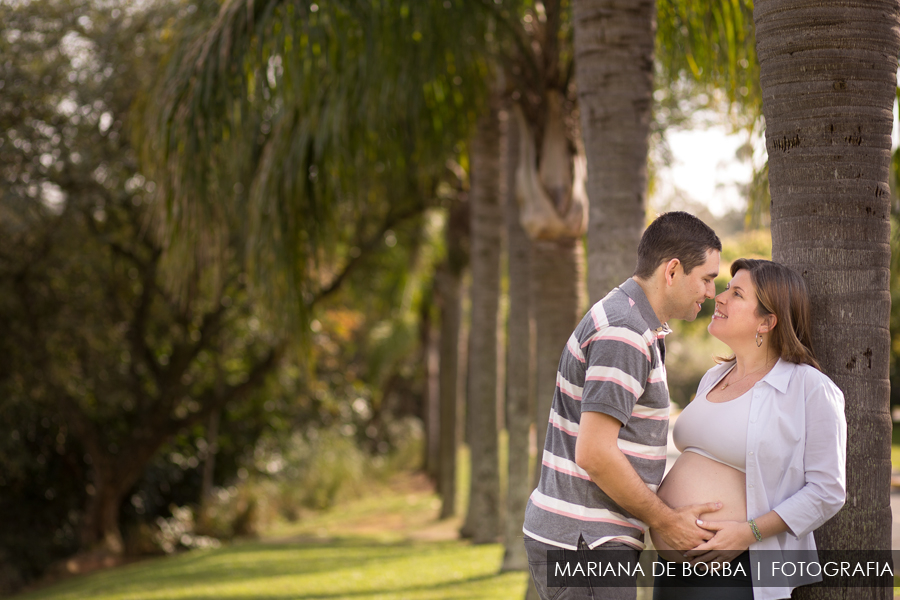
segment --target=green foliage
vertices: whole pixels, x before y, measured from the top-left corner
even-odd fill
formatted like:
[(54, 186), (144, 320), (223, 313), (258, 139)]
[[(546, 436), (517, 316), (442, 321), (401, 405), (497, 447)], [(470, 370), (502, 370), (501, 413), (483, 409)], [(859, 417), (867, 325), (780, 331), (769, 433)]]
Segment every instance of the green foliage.
[[(703, 117), (712, 114), (725, 115), (732, 129), (756, 132), (764, 129), (758, 62), (755, 52), (755, 36), (751, 0), (728, 0), (712, 3), (693, 0), (660, 0), (657, 4), (656, 64), (654, 100), (654, 118), (651, 127), (650, 190), (651, 196), (655, 185), (654, 174), (659, 165), (670, 165), (673, 157), (665, 139), (665, 130), (704, 127)], [(749, 229), (768, 225), (769, 198), (767, 165), (755, 171), (746, 191), (748, 206), (745, 222)], [(741, 151), (746, 159), (753, 152), (749, 142)]]
[(669, 85), (687, 78), (696, 82), (699, 86), (708, 92), (715, 88), (724, 91), (729, 102), (741, 106), (751, 125), (761, 113), (762, 102), (759, 81), (759, 67), (755, 52), (755, 39), (753, 23), (753, 5), (751, 0), (726, 0), (711, 3), (701, 0), (659, 0), (658, 5), (656, 58), (662, 81)]
[(890, 403), (892, 407), (900, 404), (900, 221), (900, 217), (896, 213), (891, 215), (891, 271), (890, 286), (891, 302), (890, 327), (891, 347), (890, 352), (889, 375), (891, 383)]
[[(891, 301), (890, 330), (891, 344), (889, 368), (889, 375), (891, 384), (890, 403), (892, 408), (900, 404), (900, 203), (898, 199), (900, 195), (900, 148), (896, 148), (892, 153), (891, 162), (890, 182), (893, 200), (890, 219), (891, 227), (891, 246), (890, 287)], [(897, 87), (897, 97), (900, 98), (900, 87)]]
[(750, 228), (757, 229), (763, 227), (769, 227), (771, 208), (771, 197), (769, 187), (769, 177), (768, 162), (759, 169), (754, 172), (750, 183), (747, 190), (747, 196), (748, 206), (745, 221)]
[(730, 267), (732, 262), (739, 258), (759, 258), (771, 260), (772, 252), (772, 244), (771, 233), (768, 228), (759, 228), (741, 232), (729, 237), (727, 241), (723, 240), (723, 249), (721, 258), (722, 264), (720, 271), (720, 280), (722, 275), (727, 277), (726, 281), (730, 279)]
[[(171, 492), (197, 464), (197, 457), (184, 457), (177, 449), (202, 438), (204, 417), (227, 402), (244, 400), (276, 364), (272, 349), (280, 339), (253, 315), (252, 300), (233, 262), (191, 278), (188, 293), (176, 298), (161, 275), (162, 247), (144, 221), (154, 186), (138, 171), (136, 157), (129, 144), (128, 123), (136, 85), (159, 60), (161, 23), (177, 14), (177, 6), (95, 8), (89, 1), (46, 0), (0, 6), (4, 29), (0, 37), (0, 84), (5, 92), (0, 103), (0, 165), (4, 181), (0, 193), (0, 350), (6, 358), (0, 369), (0, 503), (8, 523), (0, 531), (0, 552), (17, 573), (0, 582), (4, 589), (36, 576), (48, 563), (98, 540), (100, 520), (119, 510), (118, 501), (135, 485), (135, 515), (153, 518), (156, 506), (167, 510)], [(102, 509), (96, 499), (113, 497)], [(156, 454), (171, 439), (163, 459)]]
[[(325, 507), (357, 489), (359, 478), (398, 467), (419, 456), (417, 431), (399, 416), (418, 414), (421, 374), (414, 321), (434, 262), (432, 217), (372, 224), (370, 216), (353, 226), (371, 236), (368, 246), (353, 246), (339, 237), (334, 246), (339, 265), (323, 259), (311, 265), (319, 277), (349, 290), (340, 306), (327, 295), (316, 313), (308, 357), (275, 369), (285, 334), (272, 326), (240, 268), (244, 239), (237, 234), (212, 240), (226, 253), (215, 261), (202, 246), (190, 259), (203, 267), (173, 286), (167, 276), (179, 254), (167, 251), (145, 218), (153, 208), (156, 184), (141, 172), (130, 144), (134, 108), (148, 101), (132, 83), (149, 80), (176, 20), (192, 23), (192, 12), (176, 4), (98, 10), (90, 2), (43, 0), (0, 8), (6, 29), (0, 37), (0, 124), (0, 165), (4, 177), (0, 200), (0, 349), (8, 359), (0, 363), (0, 506), (9, 523), (0, 531), (1, 581), (7, 590), (39, 575), (45, 566), (90, 542), (90, 499), (106, 491), (101, 482), (115, 483), (127, 547), (142, 553), (160, 545), (175, 549), (184, 535), (203, 528), (227, 537), (253, 532), (265, 518), (270, 493), (282, 514), (307, 506)], [(221, 414), (213, 482), (225, 486), (220, 519), (191, 509), (200, 502), (202, 467), (212, 453), (207, 418)], [(371, 260), (368, 271), (343, 268), (364, 254)], [(268, 470), (279, 452), (292, 463), (275, 474)], [(295, 444), (298, 425), (309, 445)], [(369, 335), (372, 323), (381, 323), (379, 336)], [(234, 488), (241, 481), (267, 482)]]
[(357, 0), (349, 3), (255, 2), (236, 0), (223, 4), (207, 2), (176, 32), (179, 40), (168, 60), (169, 69), (150, 95), (141, 129), (145, 163), (159, 183), (170, 240), (182, 271), (190, 269), (198, 246), (216, 254), (216, 237), (228, 232), (244, 239), (254, 278), (282, 310), (278, 313), (306, 325), (311, 307), (340, 281), (341, 273), (374, 250), (384, 233), (426, 208), (448, 157), (456, 155), (474, 117), (472, 101), (484, 86), (485, 63), (470, 44), (459, 44), (457, 36), (486, 36), (481, 19), (473, 30), (455, 31), (449, 25), (472, 13), (462, 2), (414, 2)]

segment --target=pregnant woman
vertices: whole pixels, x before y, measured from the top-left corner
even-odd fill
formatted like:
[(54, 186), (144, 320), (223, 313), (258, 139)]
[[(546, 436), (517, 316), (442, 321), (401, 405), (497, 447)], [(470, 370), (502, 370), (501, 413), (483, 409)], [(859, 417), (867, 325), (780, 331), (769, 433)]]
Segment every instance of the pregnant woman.
[[(816, 550), (812, 531), (833, 516), (844, 503), (846, 426), (842, 392), (821, 372), (810, 345), (810, 303), (803, 279), (789, 268), (768, 260), (739, 259), (731, 265), (732, 280), (726, 290), (716, 297), (716, 310), (707, 330), (730, 347), (733, 355), (708, 371), (699, 384), (695, 399), (681, 412), (672, 431), (676, 446), (682, 453), (658, 488), (658, 496), (673, 508), (715, 500), (723, 503), (721, 511), (700, 516), (703, 527), (715, 533), (709, 541), (693, 549), (672, 549), (650, 530), (661, 560), (655, 571), (673, 574), (655, 577), (654, 600), (721, 598), (723, 590), (707, 586), (722, 586), (724, 581), (696, 575), (682, 576), (683, 568), (671, 568), (670, 562), (731, 562), (728, 598), (764, 599), (789, 598), (793, 588), (822, 578), (786, 578), (762, 588), (753, 573), (760, 550)], [(699, 567), (690, 572), (703, 573)]]

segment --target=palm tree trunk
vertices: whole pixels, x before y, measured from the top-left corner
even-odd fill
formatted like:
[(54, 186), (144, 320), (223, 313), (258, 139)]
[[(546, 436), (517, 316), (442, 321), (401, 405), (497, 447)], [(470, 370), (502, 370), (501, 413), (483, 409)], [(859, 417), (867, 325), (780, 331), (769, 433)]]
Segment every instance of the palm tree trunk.
[(588, 292), (592, 304), (633, 273), (637, 245), (645, 225), (648, 141), (651, 118), (656, 7), (654, 0), (637, 0), (625, 3), (615, 0), (574, 0), (575, 64), (582, 128), (588, 162), (587, 192), (591, 202), (588, 228)]
[(519, 151), (519, 131), (516, 119), (508, 118), (505, 138), (504, 191), (506, 198), (506, 221), (508, 244), (509, 300), (506, 403), (506, 421), (508, 437), (508, 477), (504, 542), (505, 552), (501, 571), (527, 570), (528, 565), (522, 540), (522, 526), (526, 504), (533, 487), (529, 470), (529, 431), (534, 421), (534, 323), (530, 308), (530, 242), (519, 221), (519, 213), (515, 192), (515, 174)]
[(420, 320), (420, 337), (425, 381), (423, 398), (422, 419), (424, 426), (424, 454), (423, 458), (425, 472), (431, 481), (436, 483), (440, 476), (440, 419), (439, 362), (440, 342), (432, 319), (431, 306), (434, 300), (433, 292), (427, 302), (423, 303)]
[(467, 404), (470, 448), (471, 476), (468, 513), (462, 533), (477, 543), (495, 543), (500, 532), (500, 493), (497, 418), (498, 322), (500, 287), (500, 264), (502, 233), (502, 208), (500, 202), (500, 137), (498, 111), (493, 101), (490, 109), (479, 121), (471, 146), (471, 268), (472, 272), (469, 393)]
[[(533, 241), (531, 261), (532, 277), (532, 298), (536, 327), (537, 364), (536, 369), (536, 434), (538, 458), (543, 451), (560, 358), (566, 343), (578, 323), (582, 313), (584, 255), (581, 240)], [(535, 483), (540, 479), (541, 461), (536, 460)]]
[(468, 263), (469, 211), (467, 202), (461, 198), (454, 203), (449, 212), (446, 230), (447, 259), (436, 275), (437, 293), (441, 314), (439, 374), (440, 428), (438, 491), (442, 499), (440, 519), (453, 517), (456, 511), (456, 462), (460, 436), (458, 420), (459, 408), (459, 396), (462, 306), (462, 273)]
[(438, 491), (442, 501), (440, 519), (452, 517), (456, 510), (456, 459), (459, 438), (457, 425), (459, 345), (461, 312), (460, 279), (446, 268), (437, 273), (438, 295), (441, 307), (440, 355), (439, 368), (439, 412), (439, 448)]
[[(813, 303), (813, 343), (825, 371), (845, 393), (848, 426), (847, 503), (838, 515), (814, 533), (818, 547), (830, 549), (891, 549), (890, 471), (889, 349), (890, 186), (892, 108), (896, 91), (897, 56), (900, 51), (900, 18), (896, 1), (847, 2), (827, 0), (788, 3), (775, 0), (757, 0), (754, 12), (763, 97), (772, 209), (773, 258), (797, 269), (808, 283)], [(801, 598), (830, 598), (840, 590), (802, 589)], [(885, 589), (877, 597), (890, 597), (891, 589)]]

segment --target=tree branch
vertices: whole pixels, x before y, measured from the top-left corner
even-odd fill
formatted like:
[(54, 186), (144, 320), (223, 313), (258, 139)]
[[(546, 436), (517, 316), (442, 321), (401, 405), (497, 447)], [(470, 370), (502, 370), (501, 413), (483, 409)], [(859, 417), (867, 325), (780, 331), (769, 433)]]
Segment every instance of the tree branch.
[(160, 366), (157, 362), (145, 340), (146, 330), (146, 320), (152, 292), (156, 286), (155, 280), (158, 261), (161, 255), (160, 251), (154, 251), (153, 255), (143, 272), (141, 294), (136, 307), (129, 332), (129, 338), (133, 356), (131, 363), (131, 372), (136, 381), (139, 381), (136, 359), (142, 360), (155, 378), (159, 379), (161, 372)]
[(380, 243), (386, 233), (404, 221), (419, 215), (427, 208), (423, 203), (412, 207), (400, 213), (386, 216), (384, 221), (375, 233), (363, 242), (355, 245), (361, 250), (357, 256), (350, 258), (339, 273), (324, 287), (314, 294), (307, 304), (308, 310), (337, 291), (343, 282), (367, 257), (367, 251), (371, 251)]
[(168, 367), (163, 370), (162, 377), (170, 381), (179, 381), (194, 359), (204, 349), (209, 347), (211, 339), (218, 330), (222, 321), (222, 317), (227, 309), (219, 302), (215, 310), (204, 314), (202, 321), (198, 329), (200, 337), (196, 342), (190, 343), (181, 342), (173, 345), (173, 349)]
[(256, 363), (250, 371), (246, 380), (239, 384), (225, 387), (224, 391), (220, 390), (214, 385), (196, 399), (201, 405), (201, 409), (181, 419), (170, 420), (164, 428), (168, 435), (173, 435), (179, 431), (204, 421), (214, 411), (222, 408), (231, 401), (240, 400), (262, 384), (266, 376), (277, 367), (287, 346), (286, 341), (281, 341), (269, 349), (265, 356)]

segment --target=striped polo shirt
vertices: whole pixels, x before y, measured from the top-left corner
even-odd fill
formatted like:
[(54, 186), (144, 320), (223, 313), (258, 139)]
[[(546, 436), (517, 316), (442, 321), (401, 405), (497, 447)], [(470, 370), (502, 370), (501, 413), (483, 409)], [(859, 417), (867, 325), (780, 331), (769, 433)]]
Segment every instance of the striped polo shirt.
[(666, 461), (669, 399), (664, 363), (665, 351), (663, 339), (670, 329), (660, 323), (642, 289), (633, 279), (629, 279), (592, 307), (570, 337), (560, 360), (542, 462), (541, 478), (527, 505), (523, 530), (527, 536), (554, 546), (575, 550), (580, 534), (591, 548), (615, 540), (643, 549), (644, 524), (610, 499), (575, 462), (575, 449), (582, 410), (609, 414), (623, 423), (617, 445), (647, 486), (655, 492), (664, 474)]

